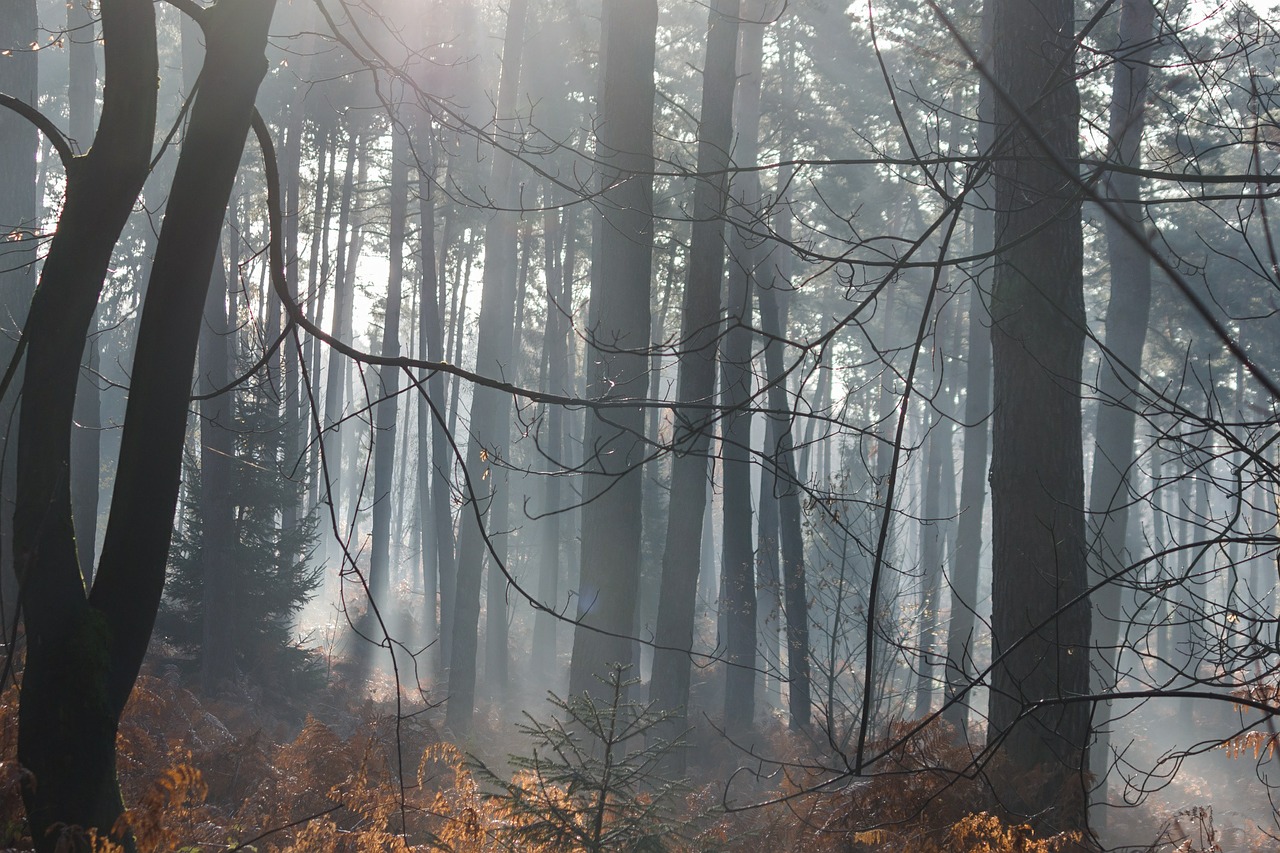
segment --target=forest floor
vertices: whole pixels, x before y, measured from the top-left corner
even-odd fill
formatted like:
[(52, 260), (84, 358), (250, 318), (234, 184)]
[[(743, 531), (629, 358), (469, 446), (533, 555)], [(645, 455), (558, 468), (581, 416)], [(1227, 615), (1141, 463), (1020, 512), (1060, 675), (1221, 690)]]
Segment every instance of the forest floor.
[[(402, 693), (398, 702), (391, 681), (375, 687), (376, 700), (342, 687), (343, 678), (301, 699), (289, 700), (246, 686), (216, 699), (202, 699), (184, 685), (175, 665), (153, 662), (138, 682), (119, 732), (119, 770), (130, 822), (143, 851), (369, 851), (747, 850), (1038, 853), (1078, 849), (1069, 837), (1038, 838), (1027, 828), (1002, 824), (981, 780), (958, 777), (943, 768), (961, 766), (973, 755), (943, 727), (931, 727), (888, 756), (882, 775), (869, 780), (832, 779), (836, 759), (770, 717), (748, 746), (713, 736), (688, 755), (688, 774), (697, 784), (668, 787), (650, 766), (639, 788), (610, 790), (603, 821), (593, 822), (598, 768), (581, 767), (579, 790), (527, 769), (537, 744), (498, 713), (478, 714), (471, 739), (457, 746), (441, 736), (442, 710)], [(1115, 811), (1107, 835), (1150, 851), (1275, 850), (1275, 844), (1245, 812), (1261, 797), (1252, 762), (1212, 755), (1137, 806)], [(20, 797), (23, 775), (16, 765), (17, 689), (11, 686), (0, 697), (0, 850), (30, 850)], [(1151, 739), (1133, 741), (1134, 757), (1146, 760), (1159, 746)], [(530, 706), (526, 722), (552, 720), (553, 705)], [(751, 752), (786, 759), (786, 764), (752, 760)], [(1148, 731), (1172, 724), (1168, 719), (1142, 721)], [(1209, 796), (1224, 796), (1215, 824)], [(621, 762), (643, 763), (640, 747)]]

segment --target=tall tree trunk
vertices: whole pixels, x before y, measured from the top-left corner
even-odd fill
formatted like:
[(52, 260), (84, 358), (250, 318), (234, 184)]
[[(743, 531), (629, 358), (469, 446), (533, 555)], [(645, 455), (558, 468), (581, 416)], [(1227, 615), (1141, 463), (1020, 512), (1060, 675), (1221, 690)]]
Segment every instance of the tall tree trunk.
[[(1073, 164), (1079, 149), (1079, 100), (1074, 79), (1073, 0), (996, 0), (994, 8), (994, 68), (996, 85), (1008, 96), (995, 100), (996, 270), (992, 301), (994, 391), (992, 485), (993, 522), (992, 675), (987, 742), (999, 746), (1011, 765), (1000, 791), (1004, 804), (1016, 814), (1034, 815), (1042, 828), (1060, 830), (1085, 827), (1080, 778), (1088, 736), (1089, 706), (1070, 699), (1089, 690), (1090, 611), (1086, 603), (1074, 603), (1087, 586), (1083, 498), (1080, 391), (1084, 323), (1080, 202), (1077, 189), (1049, 157)], [(1022, 772), (1035, 770), (1043, 783), (1029, 786)], [(1034, 124), (1026, 127), (1014, 108)]]
[[(970, 287), (967, 327), (967, 360), (961, 490), (951, 586), (951, 600), (947, 639), (945, 709), (942, 717), (955, 727), (962, 740), (967, 735), (971, 699), (965, 692), (970, 687), (974, 669), (976, 614), (988, 467), (989, 420), (991, 393), (991, 349), (988, 329), (990, 325), (980, 275), (975, 273)], [(989, 212), (975, 210), (973, 255), (985, 255), (992, 247), (993, 224)]]
[[(1105, 354), (1100, 365), (1099, 400), (1089, 501), (1091, 582), (1097, 585), (1129, 564), (1125, 540), (1129, 522), (1136, 419), (1136, 377), (1140, 375), (1151, 305), (1151, 269), (1147, 246), (1130, 238), (1115, 219), (1121, 218), (1142, 232), (1144, 212), (1140, 203), (1140, 180), (1136, 175), (1114, 172), (1108, 179), (1107, 247), (1111, 271), (1111, 286), (1106, 318)], [(1155, 10), (1151, 0), (1125, 0), (1122, 9), (1108, 134), (1117, 164), (1139, 167), (1151, 58), (1155, 40)], [(1100, 692), (1112, 691), (1118, 682), (1118, 646), (1125, 617), (1120, 593), (1123, 583), (1105, 583), (1095, 595), (1094, 640), (1100, 659), (1098, 666)], [(1105, 826), (1106, 775), (1110, 762), (1110, 704), (1103, 706), (1091, 767), (1099, 781), (1094, 796), (1103, 807), (1096, 812)]]
[[(479, 238), (477, 228), (470, 231), (470, 238), (464, 241), (465, 263), (460, 262), (458, 266), (462, 270), (459, 285), (453, 289), (452, 296), (454, 301), (451, 307), (451, 340), (454, 363), (463, 364), (464, 343), (467, 337), (468, 296), (472, 275), (472, 264), (479, 250)], [(461, 377), (455, 373), (449, 395), (449, 407), (448, 430), (450, 435), (457, 435), (457, 421), (461, 398), (460, 389)]]
[(106, 52), (106, 99), (94, 147), (71, 173), (59, 226), (49, 250), (27, 328), (30, 336), (25, 383), (47, 391), (26, 400), (21, 423), (15, 544), (29, 646), (19, 708), (18, 759), (40, 783), (23, 787), (36, 848), (48, 852), (58, 847), (58, 825), (94, 828), (109, 835), (122, 809), (115, 767), (115, 735), (146, 650), (164, 582), (201, 315), (230, 191), (239, 166), (254, 97), (267, 65), (263, 53), (273, 2), (226, 0), (204, 11), (208, 43), (203, 93), (196, 98), (176, 170), (141, 319), (110, 517), (92, 593), (86, 598), (76, 553), (67, 480), (75, 385), (86, 337), (115, 243), (148, 171), (155, 116), (155, 80), (158, 73), (154, 8), (136, 0), (103, 0), (102, 21)]
[[(352, 211), (359, 188), (356, 184), (357, 159), (363, 161), (361, 135), (353, 128), (349, 128), (344, 177), (341, 192), (338, 226), (331, 331), (336, 339), (350, 343), (352, 339), (354, 270), (349, 270), (350, 247), (357, 242)], [(325, 417), (322, 425), (328, 435), (321, 437), (325, 443), (322, 454), (325, 464), (320, 469), (320, 477), (329, 481), (321, 483), (320, 488), (341, 525), (343, 517), (342, 467), (344, 436), (348, 431), (343, 421), (345, 414), (345, 378), (349, 372), (346, 356), (330, 348), (324, 399)], [(339, 563), (345, 570), (346, 562), (344, 557)], [(362, 161), (358, 168), (363, 173), (364, 165)]]
[[(87, 586), (92, 584), (92, 569), (96, 562), (96, 543), (100, 481), (101, 391), (97, 375), (100, 368), (100, 351), (95, 321), (90, 331), (95, 336), (88, 348), (75, 402), (75, 428), (72, 438), (72, 491), (74, 522), (78, 550)], [(68, 124), (71, 137), (84, 147), (89, 144), (94, 132), (97, 70), (94, 53), (95, 23), (86, 2), (71, 2), (67, 4), (68, 51), (69, 59)]]
[[(546, 373), (544, 389), (551, 393), (564, 393), (568, 372), (566, 356), (568, 327), (566, 316), (572, 309), (572, 292), (565, 293), (565, 283), (572, 280), (564, 274), (561, 249), (565, 244), (567, 228), (562, 227), (560, 214), (555, 205), (555, 194), (549, 182), (544, 197), (547, 207), (544, 217), (546, 308), (544, 343), (546, 355)], [(559, 582), (562, 532), (561, 478), (555, 470), (545, 478), (543, 517), (540, 524), (541, 543), (537, 593), (539, 602), (545, 607), (555, 609), (559, 607)], [(550, 613), (538, 609), (534, 618), (532, 661), (536, 673), (543, 678), (554, 678), (557, 658), (557, 619)], [(551, 466), (563, 467), (564, 408), (550, 404), (546, 410), (546, 443), (544, 452)]]
[[(509, 439), (510, 397), (503, 392), (478, 386), (473, 390), (467, 465), (473, 503), (462, 510), (449, 675), (449, 698), (445, 723), (458, 736), (469, 732), (474, 711), (481, 575), (485, 559), (505, 561), (505, 513), (493, 512), (509, 496), (495, 484), (502, 467), (493, 462), (505, 461)], [(484, 237), (485, 257), (475, 371), (491, 378), (506, 379), (510, 368), (514, 315), (516, 217), (510, 209), (501, 209), (490, 214)], [(500, 144), (512, 132), (527, 12), (527, 0), (512, 0), (508, 12), (495, 122)], [(513, 159), (495, 145), (489, 191), (501, 208), (513, 207)], [(501, 648), (486, 648), (486, 669), (505, 668), (507, 653), (504, 637), (488, 636), (491, 641), (503, 643)], [(498, 565), (493, 566), (489, 581), (505, 590), (506, 582)], [(505, 610), (486, 613), (486, 620), (506, 622)]]
[[(782, 578), (774, 577), (773, 599), (784, 611), (787, 658), (788, 708), (789, 723), (792, 728), (803, 729), (809, 726), (811, 693), (809, 662), (810, 657), (808, 600), (800, 499), (800, 483), (795, 466), (792, 433), (794, 424), (783, 415), (774, 415), (771, 452), (775, 467), (774, 486), (779, 514), (779, 540), (781, 551)], [(783, 374), (783, 352), (777, 341), (787, 329), (787, 301), (790, 285), (784, 263), (774, 265), (782, 274), (779, 280), (760, 290), (761, 330), (772, 339), (765, 351), (766, 375), (770, 384), (768, 398), (769, 408), (775, 412), (788, 411), (789, 405)], [(789, 220), (785, 231), (779, 231), (784, 243), (790, 232)]]
[(752, 273), (751, 253), (737, 230), (729, 242), (735, 254), (729, 272), (726, 293), (727, 328), (720, 341), (721, 403), (725, 412), (721, 446), (723, 487), (722, 574), (720, 611), (725, 625), (726, 664), (725, 721), (728, 732), (736, 734), (750, 727), (754, 717), (756, 595), (751, 537), (751, 513), (750, 452), (751, 412), (747, 407), (752, 396), (751, 345), (751, 304)]
[[(766, 463), (761, 470), (757, 504), (756, 564), (758, 592), (756, 632), (759, 639), (761, 660), (757, 686), (767, 708), (780, 707), (781, 695), (781, 647), (779, 641), (781, 618), (780, 530), (777, 467)], [(785, 377), (777, 376), (770, 371), (769, 350), (781, 346), (764, 326), (765, 301), (775, 296), (763, 286), (758, 295), (760, 301), (761, 327), (765, 335), (765, 381), (769, 384), (768, 407), (773, 410), (773, 382), (782, 381), (785, 396)], [(767, 418), (764, 441), (764, 451), (771, 459), (776, 457), (778, 440), (781, 430), (789, 428), (784, 418), (780, 424), (778, 415), (772, 412)], [(777, 314), (776, 302), (771, 310)]]
[[(237, 648), (234, 615), (239, 573), (232, 549), (235, 525), (235, 512), (232, 500), (232, 461), (235, 453), (233, 392), (200, 401), (200, 487), (198, 504), (201, 524), (202, 641), (200, 659), (200, 687), (210, 697), (235, 682)], [(208, 288), (200, 332), (197, 367), (198, 388), (204, 395), (225, 388), (234, 372), (233, 326), (227, 308), (234, 304), (233, 283), (229, 276), (220, 235)], [(186, 92), (194, 93), (204, 56), (204, 37), (197, 22), (184, 15), (181, 26), (183, 81)], [(234, 247), (234, 202), (219, 232), (233, 245), (232, 259), (239, 268)]]
[[(309, 272), (308, 298), (313, 304), (312, 320), (318, 327), (323, 328), (326, 290), (328, 286), (330, 256), (329, 247), (329, 235), (335, 195), (333, 191), (338, 148), (327, 128), (317, 123), (316, 132), (317, 159), (319, 164), (313, 210), (312, 228), (319, 236), (313, 236)], [(306, 402), (299, 400), (299, 419), (310, 425), (313, 421), (309, 411), (311, 405), (320, 406), (321, 358), (322, 347), (314, 336), (307, 336), (303, 356), (308, 367), (310, 379)], [(307, 510), (317, 507), (321, 498), (320, 483), (320, 443), (315, 439), (308, 450), (307, 467), (308, 493)], [(326, 162), (326, 149), (329, 155)]]
[[(38, 158), (41, 142), (33, 125), (8, 114), (0, 123), (0, 233), (20, 235), (21, 239), (6, 241), (0, 255), (0, 363), (7, 369), (16, 351), (35, 287), (36, 233), (39, 229)], [(0, 642), (7, 647), (18, 613), (18, 591), (13, 561), (12, 528), (16, 483), (18, 436), (12, 425), (19, 423), (17, 382), (0, 399), (0, 420), (6, 436), (0, 440)], [(27, 48), (39, 40), (35, 0), (20, 0), (9, 5), (0, 19), (0, 90), (31, 106), (37, 106), (37, 53)]]
[[(439, 647), (435, 652), (437, 674), (442, 675), (447, 662), (452, 625), (451, 619), (455, 579), (454, 531), (451, 511), (453, 456), (443, 422), (446, 409), (444, 376), (438, 370), (427, 374), (419, 373), (418, 382), (426, 384), (426, 393), (418, 392), (418, 469), (419, 521), (423, 530), (434, 532), (435, 559), (423, 558), (423, 570), (434, 577), (424, 577), (428, 639), (438, 639)], [(444, 361), (441, 306), (444, 279), (439, 276), (436, 256), (434, 183), (435, 145), (428, 117), (420, 114), (416, 130), (421, 167), (418, 176), (420, 235), (420, 280), (419, 353), (432, 361)], [(439, 617), (437, 613), (437, 593), (439, 600)]]
[[(376, 406), (373, 440), (374, 464), (371, 549), (368, 580), (369, 614), (377, 613), (385, 625), (390, 625), (390, 549), (393, 484), (395, 473), (395, 447), (397, 411), (400, 385), (400, 368), (385, 365), (377, 370), (379, 401)], [(388, 257), (389, 261), (388, 287), (385, 306), (381, 353), (384, 358), (398, 358), (401, 354), (399, 327), (401, 319), (409, 171), (407, 137), (402, 129), (393, 126), (390, 172)], [(365, 636), (380, 641), (383, 628), (366, 619)]]
[[(691, 408), (676, 409), (672, 443), (674, 449), (669, 506), (657, 619), (650, 696), (662, 710), (680, 711), (688, 706), (692, 648), (704, 521), (707, 504), (708, 453), (714, 415), (696, 406), (714, 399), (716, 336), (725, 259), (724, 217), (728, 201), (727, 170), (732, 139), (732, 117), (740, 7), (738, 0), (716, 0), (710, 8), (698, 140), (698, 170), (701, 175), (694, 188), (694, 215), (687, 280), (683, 297), (677, 388), (678, 402)], [(677, 718), (661, 736), (671, 741), (683, 725)], [(672, 754), (672, 771), (683, 772), (683, 752)]]
[[(970, 254), (983, 260), (969, 274), (966, 344), (965, 402), (961, 481), (950, 589), (951, 595), (946, 652), (943, 719), (954, 726), (960, 739), (967, 739), (970, 705), (969, 689), (974, 669), (976, 615), (986, 498), (991, 401), (991, 350), (987, 304), (991, 271), (988, 259), (994, 246), (994, 219), (990, 204), (993, 199), (992, 179), (984, 173), (971, 191), (977, 202), (970, 207)], [(977, 149), (984, 158), (992, 151), (995, 141), (993, 92), (990, 81), (984, 76), (979, 83)], [(989, 3), (984, 6), (981, 23), (981, 49), (988, 65), (992, 48), (994, 13)]]
[[(730, 240), (732, 257), (728, 273), (726, 301), (728, 329), (719, 345), (723, 383), (721, 391), (726, 410), (723, 432), (724, 522), (723, 570), (727, 595), (721, 606), (728, 616), (726, 636), (727, 660), (725, 699), (725, 722), (728, 733), (737, 734), (751, 727), (755, 711), (757, 594), (751, 536), (752, 522), (750, 445), (752, 413), (747, 407), (752, 395), (752, 310), (759, 251), (748, 228), (760, 212), (760, 191), (758, 173), (749, 171), (734, 178), (735, 223)], [(741, 82), (737, 89), (737, 166), (752, 170), (758, 161), (762, 72), (763, 25), (751, 24), (741, 29), (743, 48), (739, 69)], [(758, 21), (765, 15), (762, 2), (750, 2), (745, 10), (747, 21)]]
[[(933, 690), (934, 672), (932, 641), (938, 622), (938, 611), (943, 571), (944, 536), (945, 524), (942, 514), (942, 490), (946, 485), (942, 479), (943, 453), (950, 453), (949, 434), (944, 441), (944, 430), (949, 431), (949, 422), (938, 410), (941, 395), (935, 387), (933, 404), (927, 411), (933, 412), (925, 437), (926, 449), (922, 480), (923, 492), (920, 543), (921, 596), (917, 638), (918, 655), (913, 716), (918, 719), (930, 714)], [(939, 349), (937, 356), (935, 379), (942, 379), (941, 354)]]
[[(18, 758), (40, 785), (24, 785), (23, 795), (34, 841), (46, 852), (56, 848), (56, 823), (110, 828), (123, 809), (115, 773), (115, 736), (120, 712), (109, 701), (106, 659), (96, 659), (106, 616), (90, 606), (75, 545), (68, 471), (76, 389), (84, 347), (112, 252), (147, 174), (155, 120), (156, 38), (154, 8), (147, 0), (107, 0), (102, 5), (102, 32), (111, 45), (105, 72), (108, 87), (95, 144), (68, 177), (66, 198), (24, 329), (28, 344), (23, 387), (46, 389), (45, 393), (27, 396), (19, 414), (13, 548), (28, 648), (19, 709)], [(4, 170), (17, 190), (13, 224), (27, 225), (35, 213), (24, 208), (24, 168)], [(36, 26), (33, 5), (29, 21), (18, 19), (19, 27)], [(18, 152), (30, 150), (17, 133)], [(14, 127), (8, 116), (0, 127)]]
[[(599, 242), (593, 265), (586, 377), (588, 397), (613, 401), (644, 397), (647, 387), (653, 228), (653, 154), (655, 45), (658, 12), (656, 0), (604, 0), (602, 15), (602, 78), (596, 150), (601, 172)], [(588, 410), (584, 439), (585, 457), (581, 557), (577, 617), (570, 672), (570, 692), (598, 694), (602, 677), (612, 664), (632, 662), (634, 609), (638, 592), (642, 523), (642, 480), (644, 409), (638, 406)]]
[[(779, 512), (779, 538), (781, 565), (780, 588), (773, 594), (784, 618), (787, 655), (788, 713), (789, 725), (794, 729), (806, 729), (810, 724), (811, 704), (808, 587), (805, 570), (801, 504), (800, 497), (802, 479), (810, 476), (807, 460), (808, 446), (804, 449), (805, 459), (798, 464), (793, 447), (795, 419), (777, 415), (771, 448), (774, 461), (775, 491)], [(766, 378), (770, 384), (768, 398), (769, 408), (777, 412), (789, 411), (791, 407), (783, 375), (783, 352), (778, 340), (787, 333), (790, 295), (792, 291), (790, 245), (793, 228), (792, 214), (789, 205), (778, 205), (777, 230), (783, 253), (767, 266), (778, 275), (771, 285), (761, 290), (759, 300), (762, 330), (771, 340), (765, 351)], [(794, 98), (797, 86), (793, 47), (788, 46), (782, 54), (784, 97)], [(816, 425), (816, 419), (810, 421), (809, 436)], [(794, 153), (787, 151), (782, 159), (791, 159)], [(782, 185), (790, 186), (789, 178)]]
[[(295, 303), (300, 297), (300, 268), (301, 170), (305, 108), (296, 89), (285, 94), (289, 101), (286, 143), (280, 169), (285, 181), (284, 239), (286, 285)], [(278, 381), (281, 428), (283, 432), (281, 468), (282, 475), (293, 480), (305, 480), (306, 469), (302, 462), (305, 426), (309, 421), (302, 413), (300, 352), (295, 348), (293, 339), (282, 343), (282, 354), (271, 361)], [(281, 528), (287, 540), (306, 513), (304, 488), (297, 488), (291, 495), (291, 499), (281, 510)], [(282, 328), (282, 307), (279, 297), (272, 288), (269, 298), (270, 311), (269, 336), (273, 341)], [(297, 552), (284, 555), (285, 565), (302, 561), (306, 555)], [(323, 176), (323, 157), (317, 157), (320, 167), (318, 175)], [(319, 181), (317, 181), (317, 202), (319, 198)]]
[[(235, 539), (235, 514), (232, 492), (232, 469), (235, 454), (234, 417), (234, 391), (200, 401), (200, 481), (201, 549), (200, 558), (203, 596), (201, 666), (201, 688), (210, 697), (235, 680), (237, 648), (235, 608), (240, 571), (231, 547)], [(198, 369), (202, 394), (228, 387), (232, 369), (232, 333), (227, 314), (229, 283), (221, 247), (215, 257), (200, 333)]]

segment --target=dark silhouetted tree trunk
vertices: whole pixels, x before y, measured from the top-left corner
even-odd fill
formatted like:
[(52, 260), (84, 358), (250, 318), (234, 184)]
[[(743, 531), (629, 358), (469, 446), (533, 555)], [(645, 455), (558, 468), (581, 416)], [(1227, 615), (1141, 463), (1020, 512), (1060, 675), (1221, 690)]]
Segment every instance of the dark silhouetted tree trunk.
[[(723, 552), (722, 557), (725, 597), (720, 608), (726, 615), (726, 683), (724, 703), (726, 731), (738, 735), (754, 723), (756, 672), (756, 631), (757, 609), (755, 563), (751, 538), (752, 521), (750, 448), (752, 412), (746, 407), (753, 394), (752, 353), (752, 312), (758, 249), (744, 228), (732, 227), (730, 243), (731, 256), (726, 285), (727, 332), (719, 343), (722, 374), (721, 398), (725, 407), (722, 450), (724, 494)], [(742, 30), (744, 49), (740, 71), (742, 80), (737, 89), (736, 164), (751, 169), (757, 164), (759, 145), (763, 25), (751, 24)], [(759, 213), (759, 176), (753, 171), (737, 175), (733, 180), (734, 220), (748, 222)], [(764, 11), (754, 2), (747, 7), (747, 20), (758, 20)]]
[[(92, 571), (95, 564), (100, 478), (101, 393), (97, 375), (100, 368), (100, 347), (96, 338), (96, 320), (90, 329), (95, 338), (86, 349), (85, 362), (75, 401), (75, 428), (72, 439), (72, 490), (74, 525), (77, 536), (77, 548), (87, 584), (92, 584)], [(69, 76), (68, 99), (68, 126), (71, 137), (84, 147), (92, 140), (95, 122), (95, 102), (97, 71), (94, 53), (95, 23), (87, 3), (72, 2), (67, 5)]]
[[(1087, 579), (1083, 505), (1080, 387), (1084, 324), (1080, 203), (1077, 189), (1048, 154), (1071, 164), (1079, 154), (1079, 101), (1074, 78), (1074, 6), (1072, 0), (997, 0), (994, 7), (994, 69), (996, 86), (1009, 96), (995, 99), (996, 267), (991, 309), (994, 382), (992, 489), (993, 523), (993, 658), (988, 737), (1011, 762), (998, 787), (1006, 808), (1055, 831), (1085, 826), (1080, 778), (1088, 736), (1089, 706), (1067, 700), (1089, 692), (1090, 611), (1087, 602), (1071, 604), (1085, 590)], [(1023, 774), (1035, 770), (1039, 784), (1031, 784)], [(1029, 128), (1015, 112), (1015, 108), (1033, 124)]]
[[(773, 416), (771, 451), (776, 473), (773, 480), (779, 516), (779, 537), (782, 575), (771, 580), (782, 585), (774, 587), (773, 599), (785, 614), (789, 722), (792, 728), (807, 728), (810, 721), (809, 621), (799, 483), (795, 466), (792, 434), (793, 424), (782, 416)], [(784, 265), (778, 264), (776, 268), (783, 275), (760, 291), (761, 328), (775, 340), (765, 351), (766, 375), (769, 382), (768, 407), (775, 412), (788, 411), (789, 403), (783, 377), (783, 351), (776, 341), (787, 327), (787, 298), (790, 286)], [(789, 225), (781, 234), (784, 238), (790, 233)]]
[(110, 832), (122, 810), (115, 768), (115, 734), (146, 650), (161, 594), (177, 496), (199, 325), (229, 196), (238, 169), (258, 85), (267, 68), (263, 53), (273, 2), (226, 0), (204, 11), (208, 47), (201, 94), (196, 98), (175, 173), (140, 322), (112, 505), (94, 588), (86, 598), (75, 549), (67, 471), (75, 390), (84, 345), (113, 248), (148, 171), (155, 116), (155, 85), (158, 69), (153, 5), (135, 0), (103, 0), (102, 21), (106, 50), (106, 98), (94, 148), (73, 166), (64, 205), (28, 321), (30, 340), (24, 384), (47, 391), (27, 398), (21, 415), (15, 549), (29, 646), (19, 710), (18, 758), (39, 784), (24, 786), (24, 798), (38, 850), (57, 848), (59, 823)]

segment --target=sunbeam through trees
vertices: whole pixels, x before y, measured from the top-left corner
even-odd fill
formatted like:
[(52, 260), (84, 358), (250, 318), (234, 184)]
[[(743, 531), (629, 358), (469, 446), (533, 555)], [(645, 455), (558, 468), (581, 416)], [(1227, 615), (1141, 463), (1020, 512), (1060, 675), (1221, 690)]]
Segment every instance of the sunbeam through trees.
[(54, 851), (335, 850), (1271, 851), (1280, 847), (1280, 597), (1280, 252), (1275, 200), (1280, 179), (1280, 31), (1268, 2), (1178, 0), (707, 0), (4, 0), (0, 39), (0, 849)]

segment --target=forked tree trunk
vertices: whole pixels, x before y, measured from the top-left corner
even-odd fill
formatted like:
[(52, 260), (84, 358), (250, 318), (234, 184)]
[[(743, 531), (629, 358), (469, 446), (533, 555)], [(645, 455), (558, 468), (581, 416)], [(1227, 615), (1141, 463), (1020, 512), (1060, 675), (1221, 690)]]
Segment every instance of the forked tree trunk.
[(110, 517), (94, 587), (86, 599), (75, 551), (69, 490), (66, 481), (75, 386), (86, 337), (113, 248), (147, 173), (155, 118), (156, 40), (153, 6), (136, 0), (103, 0), (102, 19), (106, 51), (107, 94), (95, 147), (73, 168), (62, 213), (28, 323), (27, 387), (43, 387), (47, 393), (28, 398), (22, 412), (15, 542), (29, 646), (19, 710), (18, 760), (40, 781), (23, 789), (34, 840), (42, 852), (57, 848), (59, 823), (110, 832), (122, 810), (115, 768), (115, 734), (149, 641), (162, 590), (181, 469), (182, 451), (201, 314), (231, 188), (238, 169), (258, 85), (267, 68), (263, 53), (273, 2), (226, 0), (204, 12), (208, 46), (202, 94), (196, 99), (176, 169), (141, 320)]

